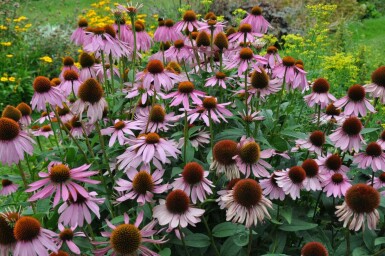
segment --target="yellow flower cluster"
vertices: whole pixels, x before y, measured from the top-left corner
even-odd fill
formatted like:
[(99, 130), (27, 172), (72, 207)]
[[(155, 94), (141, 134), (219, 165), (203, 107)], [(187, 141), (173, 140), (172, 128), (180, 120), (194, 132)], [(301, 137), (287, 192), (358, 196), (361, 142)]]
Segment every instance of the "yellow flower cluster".
[(13, 44), (10, 42), (0, 42), (0, 45), (5, 46), (10, 46)]
[(0, 26), (0, 30), (7, 30), (9, 28), (7, 26), (1, 25)]
[(351, 83), (355, 83), (359, 70), (360, 69), (356, 66), (357, 58), (350, 53), (338, 52), (333, 55), (329, 56), (324, 56), (320, 66), (325, 70), (325, 74), (326, 78), (343, 78)]
[(8, 74), (4, 73), (2, 77), (0, 79), (1, 82), (15, 82), (16, 80), (16, 78), (12, 76), (8, 76)]
[[(108, 24), (112, 24), (115, 22), (111, 13), (106, 14), (104, 10), (100, 11), (99, 9), (98, 12), (93, 9), (90, 9), (90, 11), (89, 9), (85, 15), (85, 19), (86, 18), (90, 27), (102, 27)], [(105, 13), (100, 13), (100, 12), (104, 12)]]
[(42, 56), (44, 57), (38, 58), (41, 60), (48, 63), (52, 63), (53, 61), (51, 57), (47, 56)]
[(306, 5), (306, 8), (310, 11), (310, 15), (321, 18), (326, 18), (330, 16), (336, 11), (337, 7), (337, 5), (333, 4), (318, 4), (314, 5)]
[(24, 20), (27, 20), (28, 18), (24, 16), (20, 16), (19, 18), (16, 18), (12, 20), (17, 23), (18, 22), (20, 22)]

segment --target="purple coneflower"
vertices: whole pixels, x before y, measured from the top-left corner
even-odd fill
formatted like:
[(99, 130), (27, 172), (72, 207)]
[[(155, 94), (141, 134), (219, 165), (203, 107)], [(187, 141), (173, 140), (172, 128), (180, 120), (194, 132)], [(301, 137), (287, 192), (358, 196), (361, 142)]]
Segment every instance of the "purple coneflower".
[(234, 157), (236, 157), (238, 153), (238, 148), (237, 143), (231, 140), (221, 140), (214, 145), (213, 150), (213, 160), (210, 166), (210, 170), (216, 170), (217, 175), (224, 173), (229, 180), (236, 178), (240, 178), (240, 173), (238, 168), (237, 163)]
[(165, 57), (170, 58), (177, 61), (191, 62), (194, 56), (192, 51), (192, 47), (185, 44), (183, 40), (181, 39), (179, 39), (175, 41), (173, 46), (172, 46), (167, 50), (165, 52)]
[(167, 99), (172, 98), (172, 100), (170, 106), (177, 106), (183, 103), (183, 107), (185, 111), (190, 110), (190, 105), (189, 101), (190, 97), (191, 99), (194, 104), (198, 105), (202, 104), (202, 100), (198, 97), (204, 97), (205, 93), (201, 91), (195, 89), (195, 87), (193, 83), (189, 81), (183, 81), (178, 83), (178, 90), (167, 95), (162, 98)]
[(118, 119), (116, 119), (114, 123), (114, 126), (109, 127), (101, 130), (101, 134), (104, 135), (110, 135), (111, 137), (109, 143), (109, 147), (112, 147), (116, 141), (117, 139), (120, 145), (124, 145), (126, 139), (125, 134), (132, 135), (130, 136), (135, 136), (135, 134), (131, 131), (141, 129), (137, 126), (136, 126), (134, 122), (130, 121), (122, 121)]
[(336, 108), (343, 108), (344, 106), (344, 114), (348, 116), (354, 115), (356, 116), (360, 115), (362, 116), (366, 116), (368, 110), (371, 112), (375, 112), (375, 111), (374, 107), (370, 104), (369, 100), (365, 97), (366, 92), (364, 87), (360, 85), (357, 84), (350, 87), (347, 93), (347, 95), (333, 103)]
[(60, 214), (59, 218), (59, 222), (63, 223), (63, 225), (67, 225), (83, 227), (85, 220), (89, 225), (92, 221), (91, 216), (91, 211), (100, 219), (99, 206), (97, 206), (104, 202), (104, 198), (96, 198), (97, 194), (96, 192), (91, 192), (86, 196), (81, 195), (83, 194), (77, 193), (75, 201), (71, 193), (69, 196), (69, 201), (65, 202), (59, 207), (58, 212)]
[(146, 104), (147, 100), (154, 96), (154, 90), (152, 85), (150, 88), (144, 88), (143, 84), (141, 83), (134, 83), (134, 84), (131, 88), (132, 83), (130, 82), (127, 83), (124, 83), (124, 84), (129, 86), (127, 89), (127, 93), (126, 98), (130, 99), (135, 97), (140, 96), (140, 100), (141, 104)]
[(294, 64), (296, 63), (296, 62), (294, 58), (289, 56), (287, 56), (282, 59), (282, 63), (281, 64), (276, 66), (273, 71), (273, 77), (277, 77), (284, 80), (287, 87), (289, 87), (293, 85), (295, 81), (296, 78), (301, 78), (301, 81), (306, 81), (307, 84), (307, 80), (302, 78), (304, 77), (299, 76), (298, 73), (302, 74), (302, 76), (306, 76), (306, 72), (298, 66)]
[(248, 228), (252, 226), (257, 226), (258, 222), (262, 222), (266, 218), (271, 218), (268, 212), (268, 208), (272, 208), (272, 202), (263, 196), (262, 190), (260, 185), (254, 180), (250, 179), (244, 179), (237, 182), (233, 188), (226, 194), (220, 197), (224, 204), (225, 208), (227, 208), (226, 213), (226, 221), (237, 222), (243, 224)]
[(32, 133), (35, 137), (40, 136), (45, 136), (43, 137), (47, 138), (52, 135), (54, 135), (54, 133), (50, 125), (45, 125), (41, 126), (38, 130), (35, 131), (32, 131)]
[(60, 223), (59, 222), (58, 227), (60, 232), (58, 235), (57, 239), (56, 239), (58, 243), (58, 248), (62, 248), (63, 243), (65, 243), (71, 251), (71, 252), (76, 254), (80, 254), (81, 252), (78, 246), (74, 243), (73, 238), (76, 237), (85, 237), (86, 235), (82, 232), (74, 232), (74, 231), (77, 227), (76, 225), (72, 227), (68, 228), (66, 228)]
[(304, 188), (308, 191), (313, 191), (322, 190), (321, 183), (321, 177), (319, 173), (319, 167), (316, 161), (312, 159), (307, 159), (302, 163), (301, 167), (305, 170), (306, 174), (306, 178), (304, 179), (303, 184)]
[[(378, 190), (379, 190), (385, 187), (385, 172), (382, 172), (378, 177), (374, 177), (373, 182), (373, 188), (377, 189)], [(371, 185), (372, 182), (371, 179), (366, 183), (369, 185)], [(384, 192), (381, 192), (382, 195), (384, 195)]]
[(304, 99), (306, 103), (307, 103), (309, 107), (313, 107), (315, 104), (320, 105), (321, 108), (324, 108), (328, 106), (331, 101), (333, 102), (337, 100), (336, 99), (333, 95), (328, 92), (330, 88), (330, 86), (327, 80), (323, 78), (318, 78), (312, 85), (312, 93), (308, 95), (304, 96)]
[(158, 27), (154, 34), (154, 40), (158, 42), (164, 42), (162, 43), (170, 42), (174, 42), (179, 39), (183, 39), (183, 35), (180, 32), (175, 29), (174, 25), (174, 21), (170, 19), (165, 19), (167, 20), (159, 20), (158, 25)]
[(376, 141), (381, 147), (381, 148), (385, 150), (385, 131), (383, 131), (380, 136), (378, 140)]
[(268, 196), (271, 200), (278, 199), (282, 202), (285, 198), (285, 193), (282, 188), (278, 186), (275, 173), (272, 173), (270, 177), (271, 178), (260, 180), (260, 185), (263, 190), (263, 194), (266, 196)]
[(215, 36), (219, 33), (223, 32), (224, 27), (225, 27), (227, 22), (225, 21), (223, 21), (223, 22), (211, 19), (207, 20), (204, 20), (204, 23), (203, 21), (198, 29), (198, 31), (204, 31), (209, 34), (211, 34), (211, 30), (214, 37)]
[[(191, 146), (197, 150), (199, 147), (203, 147), (206, 144), (210, 143), (210, 134), (207, 132), (203, 130), (198, 130), (192, 134), (189, 135), (189, 138), (188, 138), (191, 144)], [(178, 148), (182, 148), (184, 144), (184, 137), (182, 137), (179, 139)], [(191, 127), (195, 127), (192, 125), (190, 125), (189, 130)]]
[(150, 89), (152, 84), (154, 85), (154, 90), (158, 92), (160, 91), (162, 86), (166, 91), (171, 90), (175, 81), (178, 81), (178, 76), (171, 72), (167, 70), (165, 70), (163, 65), (161, 61), (157, 60), (153, 60), (149, 61), (145, 70), (141, 72), (139, 72), (136, 76), (136, 81), (142, 80), (143, 84), (143, 88)]
[(183, 21), (180, 21), (175, 24), (175, 30), (178, 31), (183, 31), (187, 29), (189, 32), (193, 32), (195, 30), (193, 29), (198, 29), (202, 24), (202, 22), (197, 21), (197, 18), (195, 12), (192, 10), (186, 10), (183, 16)]
[(282, 62), (282, 60), (278, 52), (278, 49), (274, 46), (269, 46), (266, 51), (267, 51), (266, 55), (264, 56), (267, 60), (268, 64), (268, 70), (271, 70), (275, 68), (275, 66), (280, 65)]
[(241, 23), (242, 24), (250, 24), (252, 28), (252, 31), (258, 33), (267, 33), (267, 31), (269, 28), (273, 28), (270, 24), (262, 15), (262, 9), (258, 6), (254, 6), (251, 11), (251, 13), (248, 13), (247, 17), (242, 20)]
[(343, 226), (348, 228), (348, 229), (357, 231), (365, 227), (365, 222), (367, 222), (367, 227), (371, 230), (375, 229), (378, 222), (380, 218), (379, 213), (377, 209), (380, 203), (380, 195), (378, 191), (372, 187), (368, 185), (364, 184), (356, 184), (351, 187), (347, 190), (344, 203), (341, 205), (335, 207), (337, 208), (336, 215), (339, 219), (339, 221), (343, 221)]
[(70, 38), (71, 41), (75, 44), (79, 46), (83, 45), (85, 36), (85, 31), (83, 30), (88, 27), (88, 23), (86, 19), (82, 18), (78, 21), (78, 27), (72, 34)]
[(79, 62), (81, 66), (81, 68), (79, 72), (79, 78), (81, 81), (85, 81), (90, 78), (96, 78), (96, 72), (94, 67), (95, 65), (95, 58), (91, 55), (83, 51), (79, 57)]
[(115, 17), (115, 21), (113, 25), (114, 29), (119, 32), (118, 37), (120, 40), (126, 43), (129, 43), (131, 39), (132, 35), (133, 36), (130, 28), (126, 23), (126, 21), (124, 17), (122, 17), (122, 12), (121, 14), (120, 10), (113, 10), (113, 13)]
[[(138, 51), (142, 51), (145, 52), (149, 50), (150, 49), (153, 42), (152, 39), (145, 30), (145, 26), (143, 22), (137, 20), (132, 28), (135, 29), (136, 35), (136, 46)], [(131, 31), (131, 35), (132, 34), (129, 38), (129, 45), (132, 46), (134, 45), (134, 40), (133, 31)]]
[(57, 87), (52, 86), (51, 81), (47, 78), (43, 76), (39, 76), (37, 77), (36, 77), (33, 83), (34, 93), (31, 102), (32, 109), (37, 109), (38, 111), (42, 111), (42, 110), (46, 111), (46, 103), (50, 104), (51, 107), (55, 107), (57, 106), (62, 107), (62, 103), (66, 100), (60, 89), (56, 88)]
[(30, 125), (32, 120), (31, 119), (32, 110), (30, 106), (27, 104), (23, 102), (19, 104), (18, 104), (16, 108), (20, 111), (22, 115), (19, 121), (22, 125), (27, 126), (29, 126)]
[(361, 134), (360, 133), (363, 127), (361, 122), (358, 118), (353, 116), (348, 118), (343, 122), (342, 126), (336, 129), (329, 137), (331, 141), (335, 143), (335, 146), (341, 148), (339, 149), (344, 150), (353, 151), (351, 150), (359, 151), (363, 143), (365, 143)]
[(216, 86), (217, 85), (223, 88), (224, 89), (226, 89), (226, 82), (232, 78), (226, 76), (226, 74), (221, 72), (217, 72), (214, 76), (207, 79), (206, 80), (205, 87), (211, 86), (212, 87)]
[(247, 23), (241, 23), (239, 27), (238, 32), (231, 34), (228, 38), (230, 43), (234, 43), (235, 42), (239, 43), (250, 42), (250, 43), (254, 42), (256, 36), (257, 37), (261, 37), (264, 35), (258, 32), (253, 32), (253, 29), (251, 25)]
[(27, 216), (23, 216), (18, 219), (15, 224), (14, 229), (14, 235), (17, 241), (13, 254), (15, 256), (22, 256), (26, 255), (33, 256), (48, 256), (50, 251), (57, 252), (58, 248), (53, 239), (56, 235), (55, 233), (49, 230), (42, 228), (40, 222), (36, 219), (32, 217)]
[(347, 190), (352, 186), (350, 182), (351, 182), (348, 178), (345, 173), (341, 172), (339, 173), (328, 173), (322, 176), (322, 183), (323, 191), (326, 192), (326, 196), (328, 197), (332, 196), (336, 198), (337, 197), (342, 198), (340, 197), (345, 196)]
[(215, 123), (219, 123), (221, 122), (219, 118), (220, 118), (225, 122), (227, 122), (224, 116), (232, 116), (232, 112), (228, 110), (224, 107), (232, 103), (228, 102), (229, 103), (220, 103), (222, 104), (217, 103), (217, 99), (215, 97), (207, 96), (203, 99), (203, 100), (201, 105), (199, 105), (194, 109), (189, 110), (188, 113), (188, 119), (190, 124), (194, 123), (196, 119), (200, 118), (201, 119), (205, 122), (206, 126), (210, 126), (210, 122), (209, 118), (211, 117), (212, 121)]
[(6, 179), (2, 179), (1, 182), (2, 188), (0, 190), (0, 195), (5, 196), (9, 195), (17, 191), (18, 187), (18, 185), (13, 183), (11, 180)]
[(63, 123), (69, 122), (73, 117), (73, 115), (70, 110), (66, 103), (63, 103), (63, 108), (56, 107), (56, 111), (58, 114), (60, 118)]
[(95, 256), (101, 256), (108, 255), (110, 250), (113, 251), (111, 255), (125, 255), (129, 256), (138, 255), (148, 256), (159, 255), (147, 248), (143, 243), (154, 244), (161, 244), (167, 242), (163, 238), (159, 240), (156, 240), (152, 238), (157, 232), (154, 228), (157, 222), (152, 221), (141, 229), (139, 227), (143, 220), (143, 211), (138, 214), (135, 224), (130, 224), (128, 215), (124, 212), (124, 224), (116, 225), (118, 226), (113, 225), (110, 221), (106, 220), (107, 225), (113, 230), (110, 232), (102, 232), (102, 236), (108, 238), (110, 241), (102, 242), (93, 242), (93, 244), (98, 245), (107, 246), (104, 248), (97, 249), (93, 251)]
[(81, 116), (83, 112), (87, 109), (87, 117), (90, 123), (94, 123), (103, 118), (103, 113), (104, 109), (108, 106), (106, 101), (103, 96), (103, 89), (99, 82), (93, 78), (89, 78), (81, 84), (79, 88), (78, 95), (79, 99), (71, 106), (71, 110), (75, 115)]
[(237, 67), (238, 69), (238, 76), (241, 76), (244, 72), (248, 70), (249, 66), (260, 72), (260, 67), (267, 64), (267, 60), (263, 57), (258, 55), (255, 55), (251, 49), (247, 47), (246, 48), (242, 48), (239, 52), (239, 54), (234, 55), (227, 63), (225, 67), (227, 69), (231, 69)]
[(168, 231), (172, 230), (179, 227), (184, 228), (188, 226), (188, 225), (195, 226), (196, 223), (200, 222), (200, 217), (204, 214), (205, 210), (193, 207), (190, 205), (190, 201), (188, 196), (183, 190), (177, 189), (170, 192), (166, 198), (166, 200), (160, 200), (160, 204), (153, 208), (153, 217), (157, 219), (160, 225), (169, 225)]
[[(321, 113), (320, 118), (320, 120), (319, 118), (321, 124), (332, 124), (336, 123), (340, 125), (342, 124), (346, 117), (341, 112), (341, 110), (336, 108), (333, 104), (334, 103), (330, 103), (326, 108), (325, 113)], [(316, 115), (314, 121), (312, 122), (316, 123), (318, 122), (318, 118)]]
[(375, 172), (379, 170), (385, 170), (385, 154), (379, 144), (375, 142), (372, 142), (367, 145), (366, 150), (365, 152), (362, 152), (354, 155), (353, 159), (353, 163), (359, 164), (358, 165), (358, 167), (362, 169), (366, 169), (370, 166), (374, 172)]
[[(251, 100), (251, 95), (259, 95), (263, 100), (267, 96), (271, 94), (277, 93), (281, 89), (282, 85), (282, 80), (280, 79), (270, 79), (266, 72), (263, 68), (259, 68), (259, 72), (258, 70), (254, 70), (251, 74), (250, 78), (248, 79), (249, 83), (252, 87), (248, 89), (248, 93), (250, 94), (248, 100)], [(244, 93), (245, 91), (244, 89), (239, 91), (240, 92)], [(241, 85), (244, 88), (244, 84), (242, 82)]]
[(209, 173), (208, 171), (204, 171), (202, 166), (195, 162), (190, 162), (185, 165), (183, 171), (180, 175), (181, 177), (175, 179), (175, 181), (171, 184), (173, 188), (182, 190), (189, 196), (190, 196), (193, 203), (196, 204), (198, 199), (200, 202), (204, 202), (207, 196), (213, 193), (210, 187), (214, 187), (211, 181), (207, 179)]
[(370, 93), (374, 98), (379, 98), (384, 105), (385, 103), (385, 66), (381, 66), (372, 73), (371, 78), (372, 83), (370, 84), (364, 85), (366, 92)]
[(119, 203), (123, 202), (127, 200), (136, 200), (139, 205), (143, 206), (147, 202), (153, 202), (153, 198), (154, 194), (161, 194), (167, 190), (169, 184), (160, 184), (163, 180), (162, 177), (164, 173), (164, 170), (157, 170), (150, 174), (148, 170), (142, 170), (138, 172), (137, 170), (126, 173), (130, 181), (122, 179), (117, 180), (115, 184), (119, 185), (113, 188), (122, 194), (115, 200)]
[(278, 171), (274, 172), (278, 186), (282, 188), (285, 193), (285, 194), (290, 195), (293, 200), (300, 198), (300, 190), (304, 187), (303, 182), (304, 181), (306, 177), (306, 173), (304, 169), (300, 166), (295, 166), (290, 168), (283, 171)]
[(32, 156), (33, 152), (33, 143), (35, 143), (33, 139), (31, 139), (25, 131), (20, 130), (19, 124), (13, 120), (9, 118), (1, 117), (0, 120), (0, 163), (5, 164), (11, 165), (13, 163), (19, 163), (19, 161), (24, 159), (24, 154), (26, 153)]
[(70, 195), (76, 202), (77, 198), (77, 195), (80, 194), (86, 197), (88, 194), (86, 190), (83, 187), (73, 181), (86, 183), (91, 184), (98, 184), (101, 182), (96, 180), (91, 180), (90, 177), (98, 173), (98, 171), (89, 171), (90, 165), (83, 165), (79, 167), (71, 169), (66, 165), (59, 162), (51, 162), (48, 167), (48, 173), (43, 172), (39, 172), (39, 177), (44, 179), (35, 182), (29, 185), (30, 188), (25, 191), (28, 192), (33, 192), (43, 187), (44, 188), (30, 197), (29, 201), (35, 201), (41, 199), (47, 198), (55, 193), (53, 204), (53, 208), (58, 204), (61, 198), (65, 201), (69, 199)]
[(292, 152), (298, 151), (297, 150), (298, 147), (299, 148), (301, 148), (309, 150), (310, 152), (314, 152), (319, 155), (323, 154), (322, 153), (322, 146), (324, 145), (325, 141), (325, 134), (321, 131), (315, 131), (310, 134), (310, 135), (307, 140), (301, 139), (295, 140), (296, 146), (297, 148), (296, 148), (293, 148)]
[(329, 255), (327, 250), (325, 246), (322, 244), (318, 242), (309, 242), (304, 245), (301, 250), (301, 256), (327, 256)]
[(158, 104), (154, 104), (150, 109), (140, 109), (136, 114), (135, 121), (133, 122), (137, 125), (139, 130), (141, 130), (141, 133), (153, 132), (164, 131), (168, 131), (169, 127), (175, 126), (175, 122), (179, 120), (181, 116), (179, 115), (175, 115), (174, 112), (166, 113), (164, 107)]
[(329, 153), (325, 157), (319, 156), (319, 157), (316, 161), (319, 166), (319, 167), (321, 174), (338, 173), (344, 173), (344, 174), (348, 172), (349, 168), (343, 164), (341, 157), (337, 154), (333, 154)]
[(21, 218), (20, 211), (12, 208), (10, 208), (5, 210), (5, 212), (1, 212), (0, 215), (0, 228), (1, 232), (0, 239), (0, 255), (8, 256), (12, 253), (15, 247), (17, 241), (15, 237), (14, 230), (14, 224)]

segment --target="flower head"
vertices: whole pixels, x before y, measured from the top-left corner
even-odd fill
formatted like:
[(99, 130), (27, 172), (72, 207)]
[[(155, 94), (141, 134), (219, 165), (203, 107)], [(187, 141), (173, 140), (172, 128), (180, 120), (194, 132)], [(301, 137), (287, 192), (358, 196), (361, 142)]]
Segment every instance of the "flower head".
[(224, 173), (229, 180), (240, 177), (239, 169), (236, 164), (236, 160), (233, 159), (237, 155), (238, 151), (237, 143), (231, 140), (221, 140), (214, 145), (213, 150), (213, 161), (210, 166), (210, 170), (216, 170), (217, 175)]
[(46, 103), (50, 104), (52, 108), (57, 106), (62, 107), (62, 104), (65, 100), (65, 98), (61, 91), (57, 88), (52, 86), (51, 81), (47, 78), (43, 76), (37, 76), (33, 82), (34, 94), (31, 101), (32, 109), (37, 109), (38, 111), (42, 111), (42, 110), (46, 111)]
[(347, 95), (333, 103), (337, 108), (343, 108), (344, 106), (344, 114), (348, 116), (354, 115), (355, 116), (361, 115), (362, 116), (366, 116), (368, 110), (371, 112), (375, 112), (375, 111), (374, 107), (370, 104), (369, 100), (365, 97), (366, 94), (365, 87), (357, 84), (350, 87), (347, 93)]
[(302, 247), (301, 252), (301, 256), (328, 256), (328, 252), (324, 245), (318, 242), (308, 242)]
[(343, 122), (342, 126), (338, 128), (329, 136), (332, 142), (334, 142), (336, 147), (342, 148), (340, 149), (343, 150), (349, 150), (349, 151), (353, 150), (353, 149), (357, 151), (361, 148), (361, 144), (364, 143), (362, 136), (360, 133), (363, 127), (361, 122), (358, 118), (353, 116), (348, 118)]

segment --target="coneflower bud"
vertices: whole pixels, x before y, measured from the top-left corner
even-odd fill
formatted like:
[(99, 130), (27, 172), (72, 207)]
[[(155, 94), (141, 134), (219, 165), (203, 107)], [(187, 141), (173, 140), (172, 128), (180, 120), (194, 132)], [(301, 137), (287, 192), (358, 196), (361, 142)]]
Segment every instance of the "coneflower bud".
[(21, 119), (22, 115), (21, 111), (20, 111), (16, 108), (10, 105), (7, 105), (5, 109), (4, 109), (2, 113), (2, 117), (4, 117), (9, 118), (17, 122)]
[(220, 50), (227, 49), (228, 49), (228, 45), (229, 45), (227, 37), (225, 33), (221, 32), (217, 34), (214, 39), (214, 45), (216, 45)]

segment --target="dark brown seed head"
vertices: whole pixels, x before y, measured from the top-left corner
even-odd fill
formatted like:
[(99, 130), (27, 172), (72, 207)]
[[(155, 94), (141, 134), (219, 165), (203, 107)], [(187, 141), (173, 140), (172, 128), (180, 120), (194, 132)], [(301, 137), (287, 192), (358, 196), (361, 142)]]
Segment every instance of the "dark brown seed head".
[(38, 237), (39, 233), (40, 235), (41, 227), (40, 222), (36, 219), (32, 217), (24, 216), (19, 219), (16, 223), (14, 229), (14, 235), (17, 240), (21, 242), (28, 242), (33, 240)]
[(1, 117), (0, 120), (0, 141), (10, 141), (14, 139), (19, 135), (20, 129), (20, 128), (17, 122), (12, 119), (4, 117)]
[(133, 190), (139, 194), (144, 195), (148, 192), (152, 192), (154, 187), (154, 184), (152, 176), (147, 172), (148, 171), (143, 170), (139, 172), (135, 175), (135, 176), (132, 183), (133, 185)]
[(164, 71), (164, 67), (161, 61), (155, 59), (150, 61), (149, 62), (147, 65), (147, 71), (151, 73), (152, 74), (158, 74), (163, 72)]
[(260, 68), (261, 72), (259, 72), (256, 70), (253, 71), (251, 75), (251, 86), (257, 89), (263, 89), (268, 87), (269, 83), (269, 77), (263, 68)]
[(319, 78), (314, 81), (312, 89), (314, 93), (325, 93), (329, 91), (330, 87), (330, 86), (327, 80), (323, 78)]
[(32, 114), (32, 110), (30, 106), (27, 104), (23, 102), (19, 104), (16, 108), (21, 112), (22, 116), (30, 116)]
[(238, 154), (237, 143), (231, 140), (223, 140), (218, 142), (214, 145), (213, 152), (213, 156), (216, 161), (223, 165), (230, 165), (235, 163), (235, 160), (233, 160), (233, 157)]
[(370, 142), (372, 143), (369, 143), (366, 149), (366, 153), (368, 156), (377, 157), (381, 156), (382, 152), (382, 148), (381, 147), (378, 143), (374, 142)]
[(204, 172), (203, 167), (199, 164), (195, 162), (189, 162), (191, 163), (187, 163), (184, 168), (182, 174), (184, 181), (191, 185), (197, 184), (198, 183), (202, 181), (204, 177)]
[(98, 81), (93, 78), (89, 78), (80, 85), (78, 92), (78, 97), (84, 102), (88, 102), (92, 104), (99, 102), (103, 95), (103, 89), (99, 83)]
[(238, 31), (244, 33), (250, 33), (252, 30), (252, 26), (250, 24), (244, 23), (245, 24), (241, 24), (239, 27)]
[(345, 202), (354, 213), (370, 213), (377, 209), (380, 203), (380, 195), (378, 191), (371, 186), (364, 184), (355, 184), (347, 190), (345, 197)]
[(362, 101), (365, 97), (365, 88), (362, 86), (357, 84), (352, 86), (351, 86), (348, 91), (348, 96), (352, 101), (357, 102)]
[(199, 31), (196, 41), (198, 47), (203, 46), (207, 47), (210, 46), (210, 35), (206, 32), (205, 31), (201, 31), (200, 33)]
[(194, 84), (192, 82), (188, 81), (183, 81), (178, 84), (178, 91), (181, 93), (189, 94), (193, 92), (195, 88)]
[(315, 131), (313, 132), (312, 132), (309, 138), (310, 142), (314, 145), (318, 147), (321, 147), (325, 142), (325, 136), (323, 132), (321, 131)]
[(287, 56), (283, 58), (282, 61), (283, 65), (287, 67), (291, 67), (294, 66), (295, 62), (295, 59), (294, 58), (290, 56)]
[(51, 90), (51, 82), (47, 77), (41, 76), (37, 76), (39, 77), (36, 77), (33, 83), (34, 90), (38, 93), (43, 93), (47, 92)]
[(328, 252), (324, 245), (318, 242), (310, 242), (306, 244), (305, 245), (301, 251), (301, 256), (328, 256)]
[(304, 182), (303, 181), (306, 177), (306, 173), (304, 169), (300, 166), (295, 166), (290, 168), (288, 175), (292, 182), (296, 184), (300, 183)]
[(9, 118), (17, 122), (21, 119), (22, 115), (21, 111), (14, 107), (10, 105), (9, 105), (3, 110), (2, 115), (2, 117)]
[(262, 9), (258, 6), (254, 6), (251, 11), (251, 15), (252, 14), (256, 16), (261, 15), (262, 13)]
[(261, 201), (262, 197), (262, 190), (260, 186), (255, 180), (249, 179), (243, 179), (236, 183), (236, 184), (233, 189), (233, 194), (235, 202), (247, 208), (250, 208), (256, 205)]
[(319, 168), (319, 167), (315, 160), (311, 159), (307, 159), (302, 163), (301, 167), (305, 170), (306, 174), (306, 178), (307, 177), (311, 178), (316, 176), (318, 174)]
[(79, 57), (79, 61), (80, 65), (84, 68), (88, 68), (93, 66), (95, 62), (95, 58), (91, 55), (87, 53), (83, 52)]
[(196, 15), (194, 11), (192, 10), (188, 10), (184, 13), (183, 18), (183, 20), (187, 22), (194, 22), (196, 19)]
[(243, 60), (251, 60), (253, 56), (253, 51), (249, 48), (242, 48), (239, 53), (240, 58)]
[(166, 199), (166, 206), (169, 212), (173, 213), (174, 214), (183, 214), (189, 209), (189, 205), (190, 201), (188, 196), (187, 195), (184, 191), (177, 189), (179, 190), (174, 190), (168, 194), (167, 198)]
[(381, 66), (372, 73), (371, 78), (371, 79), (373, 83), (379, 85), (377, 86), (385, 87), (385, 66)]
[(220, 50), (227, 49), (228, 49), (228, 43), (229, 45), (228, 40), (226, 34), (222, 32), (221, 32), (217, 34), (214, 39), (214, 45), (216, 45)]
[(348, 117), (344, 122), (342, 126), (342, 130), (347, 134), (350, 136), (354, 136), (359, 134), (361, 132), (362, 128), (362, 124), (360, 120), (356, 117)]
[(78, 21), (78, 26), (82, 28), (89, 26), (88, 25), (88, 23), (86, 19), (82, 18)]

